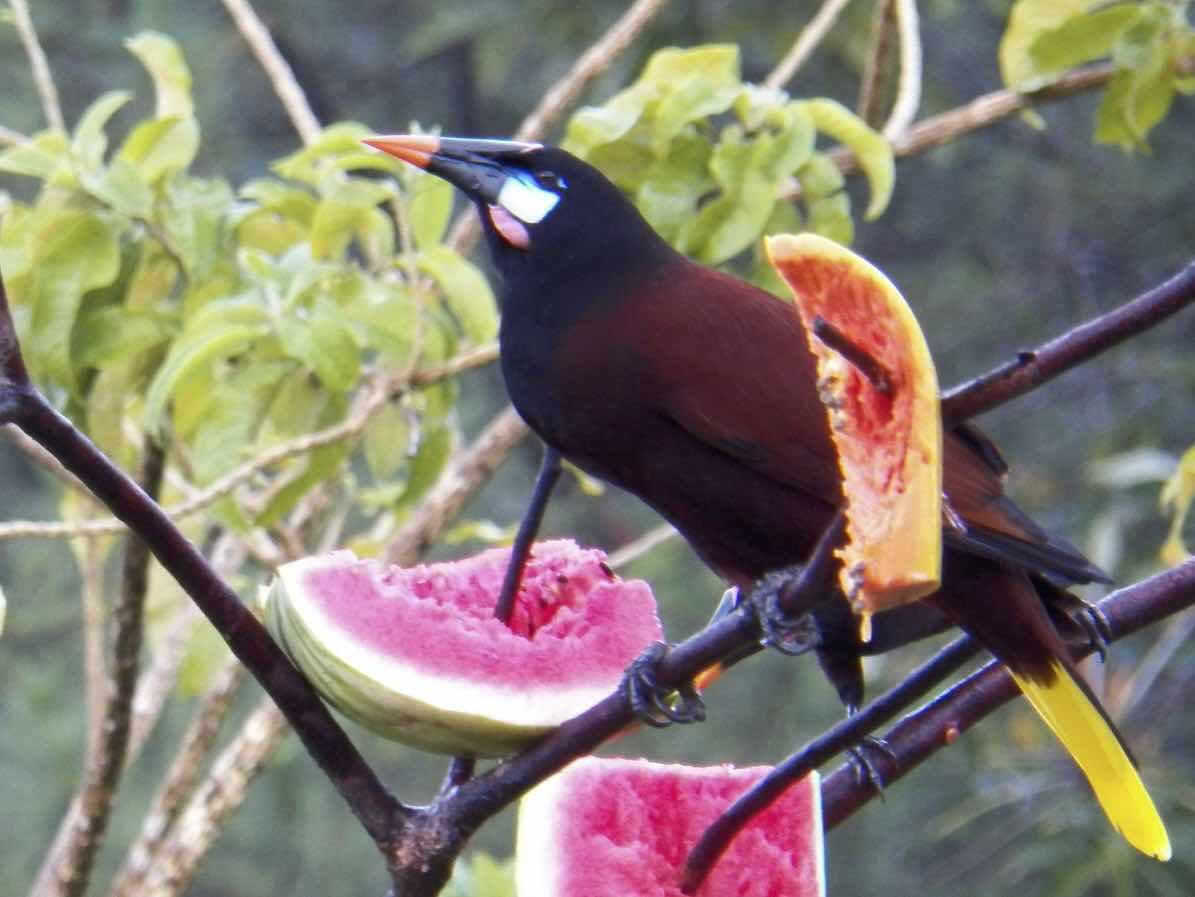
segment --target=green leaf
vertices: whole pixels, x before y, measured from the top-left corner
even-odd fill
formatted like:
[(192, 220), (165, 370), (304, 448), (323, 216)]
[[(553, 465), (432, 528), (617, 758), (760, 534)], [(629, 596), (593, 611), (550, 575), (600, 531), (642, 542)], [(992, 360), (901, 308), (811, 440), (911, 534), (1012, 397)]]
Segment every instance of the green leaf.
[(382, 482), (394, 476), (408, 459), (412, 428), (412, 413), (394, 402), (387, 404), (377, 411), (367, 424), (363, 434), (363, 444), (364, 454), (375, 482)]
[[(651, 143), (654, 155), (658, 158), (667, 157), (672, 140), (693, 121), (724, 112), (733, 105), (740, 91), (737, 74), (732, 84), (721, 84), (711, 79), (705, 71), (686, 78), (674, 87), (658, 104), (651, 127)], [(737, 56), (735, 67), (737, 73)]]
[(389, 219), (375, 207), (390, 196), (390, 190), (383, 185), (359, 179), (350, 179), (338, 183), (329, 189), (319, 203), (312, 220), (310, 239), (312, 253), (316, 259), (332, 259), (341, 257), (352, 239), (356, 236), (366, 253), (375, 262), (394, 254), (393, 229)]
[(117, 237), (111, 226), (94, 212), (64, 211), (51, 215), (37, 234), (28, 284), (31, 313), (28, 332), (22, 337), (26, 356), (34, 370), (41, 376), (73, 389), (75, 383), (71, 353), (71, 338), (82, 299), (87, 292), (111, 284), (120, 272), (120, 252)]
[(360, 355), (357, 344), (351, 333), (336, 316), (323, 312), (318, 307), (307, 330), (306, 341), (309, 355), (306, 359), (323, 385), (329, 390), (335, 392), (345, 392), (355, 386), (360, 374)]
[(155, 434), (161, 431), (167, 404), (175, 391), (183, 381), (215, 359), (228, 357), (243, 351), (270, 333), (265, 310), (240, 299), (209, 303), (203, 311), (188, 323), (185, 331), (175, 342), (150, 385), (146, 400), (146, 427)]
[(80, 186), (94, 197), (124, 215), (134, 218), (148, 218), (152, 210), (153, 196), (149, 187), (139, 176), (137, 170), (123, 159), (116, 159), (107, 169), (85, 169), (79, 173)]
[(191, 75), (179, 46), (173, 39), (161, 33), (152, 31), (143, 31), (125, 41), (126, 47), (144, 66), (153, 80), (156, 96), (156, 118), (176, 117), (185, 119), (193, 117), (193, 105), (191, 95)]
[(461, 255), (444, 246), (435, 246), (417, 253), (416, 259), (418, 266), (432, 276), (442, 290), (446, 306), (467, 338), (475, 344), (487, 342), (496, 336), (498, 327), (497, 302), (489, 283), (479, 270)]
[(654, 161), (646, 170), (635, 195), (635, 204), (654, 229), (670, 242), (675, 242), (682, 228), (696, 213), (699, 200), (715, 188), (716, 183), (709, 171), (709, 164), (713, 149), (706, 138), (694, 135), (690, 138), (675, 140), (671, 151), (666, 157)]
[(1039, 37), (1061, 26), (1070, 19), (1083, 13), (1099, 0), (1017, 0), (1011, 8), (1007, 26), (999, 44), (998, 55), (1001, 74), (1007, 87), (1022, 91), (1029, 91), (1048, 83), (1049, 77), (1039, 71), (1029, 49)]
[(361, 345), (378, 351), (391, 366), (400, 367), (410, 362), (418, 329), (418, 308), (412, 296), (398, 285), (391, 283), (375, 283), (360, 277), (344, 278), (330, 290), (341, 297), (340, 318), (353, 332)]
[(1120, 4), (1088, 14), (1084, 13), (1073, 16), (1057, 27), (1039, 34), (1029, 45), (1028, 52), (1035, 71), (1044, 75), (1060, 73), (1074, 66), (1109, 55), (1122, 33), (1141, 16), (1141, 7), (1133, 4)]
[[(708, 45), (687, 49), (669, 48), (658, 51), (650, 58), (640, 78), (629, 88), (617, 94), (600, 107), (587, 107), (580, 110), (570, 120), (563, 145), (566, 149), (607, 169), (605, 163), (596, 163), (593, 157), (598, 148), (622, 140), (645, 116), (653, 120), (661, 107), (665, 118), (652, 142), (659, 157), (659, 149), (705, 106), (716, 108), (727, 100), (719, 111), (729, 108), (741, 86), (738, 48), (733, 45)], [(678, 93), (670, 105), (668, 98)]]
[(1148, 151), (1147, 137), (1151, 129), (1165, 118), (1174, 97), (1174, 86), (1163, 48), (1157, 47), (1154, 65), (1118, 71), (1103, 94), (1097, 112), (1095, 139), (1097, 143), (1116, 145), (1126, 152), (1137, 150)]
[(173, 315), (152, 309), (129, 309), (123, 306), (109, 306), (93, 310), (86, 309), (80, 314), (72, 336), (74, 364), (78, 367), (102, 367), (159, 346), (170, 339), (175, 329)]
[(198, 124), (193, 118), (163, 117), (141, 123), (130, 132), (117, 155), (134, 166), (144, 181), (151, 184), (187, 168), (193, 160), (198, 150), (200, 137)]
[(401, 506), (408, 506), (417, 502), (435, 482), (451, 455), (455, 440), (455, 431), (445, 423), (430, 423), (425, 419), (422, 423), (422, 429), (419, 435), (418, 446), (409, 466), (406, 486), (397, 503)]
[(71, 172), (70, 155), (70, 145), (64, 134), (48, 131), (37, 135), (33, 140), (26, 144), (20, 144), (9, 148), (0, 153), (0, 172), (33, 177), (49, 182), (56, 181), (62, 176)]
[(429, 249), (439, 244), (442, 239), (451, 215), (454, 191), (452, 185), (444, 179), (420, 172), (410, 188), (408, 203), (408, 213), (416, 246), (421, 249)]
[(188, 639), (178, 674), (178, 690), (181, 697), (193, 697), (203, 694), (211, 685), (214, 677), (227, 663), (231, 656), (231, 652), (226, 642), (207, 620), (201, 619), (196, 621)]
[(125, 91), (111, 91), (103, 94), (88, 107), (76, 127), (72, 140), (72, 149), (78, 163), (84, 170), (97, 169), (101, 166), (108, 142), (104, 129), (112, 116), (132, 99), (132, 93)]
[(834, 100), (819, 98), (804, 102), (818, 131), (826, 134), (849, 148), (856, 154), (861, 168), (868, 179), (872, 198), (863, 216), (868, 220), (873, 220), (881, 215), (889, 203), (894, 185), (894, 159), (890, 143), (882, 135), (869, 127), (865, 122), (844, 106)]
[(222, 181), (187, 177), (173, 179), (168, 186), (165, 205), (159, 210), (159, 218), (175, 249), (182, 258), (188, 276), (197, 282), (207, 281), (222, 264), (228, 264), (229, 254), (225, 248), (225, 219), (233, 204), (232, 190)]
[(1185, 521), (1195, 500), (1195, 445), (1183, 454), (1173, 473), (1163, 486), (1159, 497), (1160, 509), (1171, 514), (1171, 523), (1166, 540), (1160, 552), (1163, 563), (1172, 566), (1185, 561), (1190, 554), (1182, 535)]
[(317, 200), (309, 190), (276, 180), (264, 178), (250, 181), (241, 187), (239, 191), (240, 196), (258, 203), (262, 209), (268, 211), (279, 218), (295, 222), (306, 226), (310, 225), (317, 207)]
[[(349, 440), (342, 440), (313, 450), (298, 462), (304, 465), (300, 474), (292, 476), (288, 475), (286, 485), (275, 493), (266, 507), (254, 520), (255, 525), (266, 527), (272, 526), (294, 507), (308, 491), (325, 480), (335, 472), (351, 452), (353, 445)], [(315, 429), (322, 429), (341, 421), (348, 406), (347, 396), (330, 396)]]
[[(337, 170), (335, 166), (337, 160), (347, 155), (352, 156), (362, 156), (361, 140), (375, 132), (362, 124), (354, 122), (339, 122), (324, 129), (313, 142), (299, 151), (272, 164), (271, 168), (283, 177), (316, 186), (320, 185), (328, 172)], [(382, 154), (375, 154), (369, 158), (375, 158), (389, 170), (394, 170), (397, 166), (385, 161), (386, 157)]]

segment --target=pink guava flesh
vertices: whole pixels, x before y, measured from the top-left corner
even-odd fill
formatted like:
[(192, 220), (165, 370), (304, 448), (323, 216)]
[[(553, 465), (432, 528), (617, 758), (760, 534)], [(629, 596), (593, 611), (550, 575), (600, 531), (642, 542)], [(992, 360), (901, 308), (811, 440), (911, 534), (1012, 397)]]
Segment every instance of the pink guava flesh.
[[(739, 769), (729, 766), (699, 768), (620, 759), (586, 758), (575, 762), (525, 798), (520, 812), (517, 868), (520, 897), (610, 897), (615, 894), (642, 897), (681, 897), (679, 881), (684, 861), (701, 834), (732, 802), (770, 770), (765, 767)], [(815, 773), (795, 785), (740, 833), (698, 891), (698, 897), (820, 897), (825, 894), (819, 783)]]
[(609, 570), (602, 552), (562, 540), (536, 543), (526, 569), (509, 627), (492, 615), (511, 551), (497, 548), (465, 560), (406, 568), (387, 567), (377, 561), (356, 559), (350, 552), (337, 552), (304, 568), (300, 588), (325, 619), (343, 630), (353, 641), (388, 656), (416, 662), (423, 673), (455, 676), (516, 688), (529, 684), (578, 686), (609, 681), (652, 642), (663, 637), (650, 587), (640, 581), (622, 581)]

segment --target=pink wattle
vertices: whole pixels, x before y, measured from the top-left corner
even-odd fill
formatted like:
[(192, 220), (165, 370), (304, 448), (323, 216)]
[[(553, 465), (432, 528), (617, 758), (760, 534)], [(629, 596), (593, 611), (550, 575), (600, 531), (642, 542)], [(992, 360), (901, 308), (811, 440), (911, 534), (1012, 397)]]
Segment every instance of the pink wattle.
[(501, 206), (489, 205), (488, 210), (489, 218), (496, 231), (513, 247), (525, 250), (530, 248), (530, 236), (525, 226), (505, 209)]

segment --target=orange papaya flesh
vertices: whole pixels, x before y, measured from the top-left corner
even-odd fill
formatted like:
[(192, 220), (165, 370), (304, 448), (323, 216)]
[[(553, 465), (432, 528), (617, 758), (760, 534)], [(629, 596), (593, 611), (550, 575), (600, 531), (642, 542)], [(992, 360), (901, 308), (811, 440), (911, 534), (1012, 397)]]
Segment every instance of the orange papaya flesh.
[(769, 236), (766, 246), (770, 262), (792, 291), (817, 365), (819, 393), (826, 410), (842, 476), (847, 515), (847, 542), (837, 553), (843, 562), (839, 581), (855, 612), (862, 616), (865, 639), (871, 614), (927, 596), (940, 584), (942, 497), (942, 430), (937, 377), (925, 339), (909, 306), (884, 274), (860, 256), (828, 239), (812, 234)]

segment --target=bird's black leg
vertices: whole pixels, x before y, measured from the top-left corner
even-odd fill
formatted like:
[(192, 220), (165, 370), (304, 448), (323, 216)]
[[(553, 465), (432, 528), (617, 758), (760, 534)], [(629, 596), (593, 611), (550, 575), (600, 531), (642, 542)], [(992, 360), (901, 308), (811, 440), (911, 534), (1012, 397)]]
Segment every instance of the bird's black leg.
[(531, 499), (513, 544), (510, 558), (495, 611), (495, 616), (504, 623), (509, 622), (531, 547), (538, 532), (551, 493), (561, 473), (561, 455), (554, 449), (545, 445), (545, 450)]
[(802, 654), (821, 643), (817, 624), (811, 612), (834, 594), (833, 574), (835, 566), (834, 551), (845, 532), (845, 516), (840, 510), (824, 531), (807, 563), (772, 572), (763, 577), (747, 597), (759, 622), (763, 645), (774, 647), (786, 654)]
[(702, 722), (706, 717), (705, 705), (692, 682), (687, 682), (675, 689), (664, 689), (656, 680), (656, 671), (660, 662), (669, 650), (667, 645), (657, 641), (647, 648), (628, 668), (624, 676), (623, 684), (633, 711), (640, 721), (651, 727), (660, 728), (676, 723)]
[[(864, 681), (861, 657), (857, 650), (842, 650), (824, 645), (816, 650), (816, 656), (821, 669), (835, 689), (846, 710), (847, 718), (853, 716), (862, 706), (864, 695)], [(892, 750), (882, 739), (869, 735), (863, 737), (857, 745), (847, 749), (846, 754), (854, 769), (859, 782), (868, 781), (881, 797), (884, 786), (883, 777), (867, 752), (873, 750), (895, 760)], [(854, 625), (853, 618), (848, 609), (842, 608), (840, 614), (841, 620), (825, 620), (833, 632), (834, 622), (848, 627)]]
[(1114, 640), (1111, 624), (1099, 608), (1068, 592), (1059, 591), (1050, 597), (1051, 609), (1081, 630), (1086, 640), (1086, 647), (1095, 653), (1101, 663), (1105, 660), (1108, 645)]

